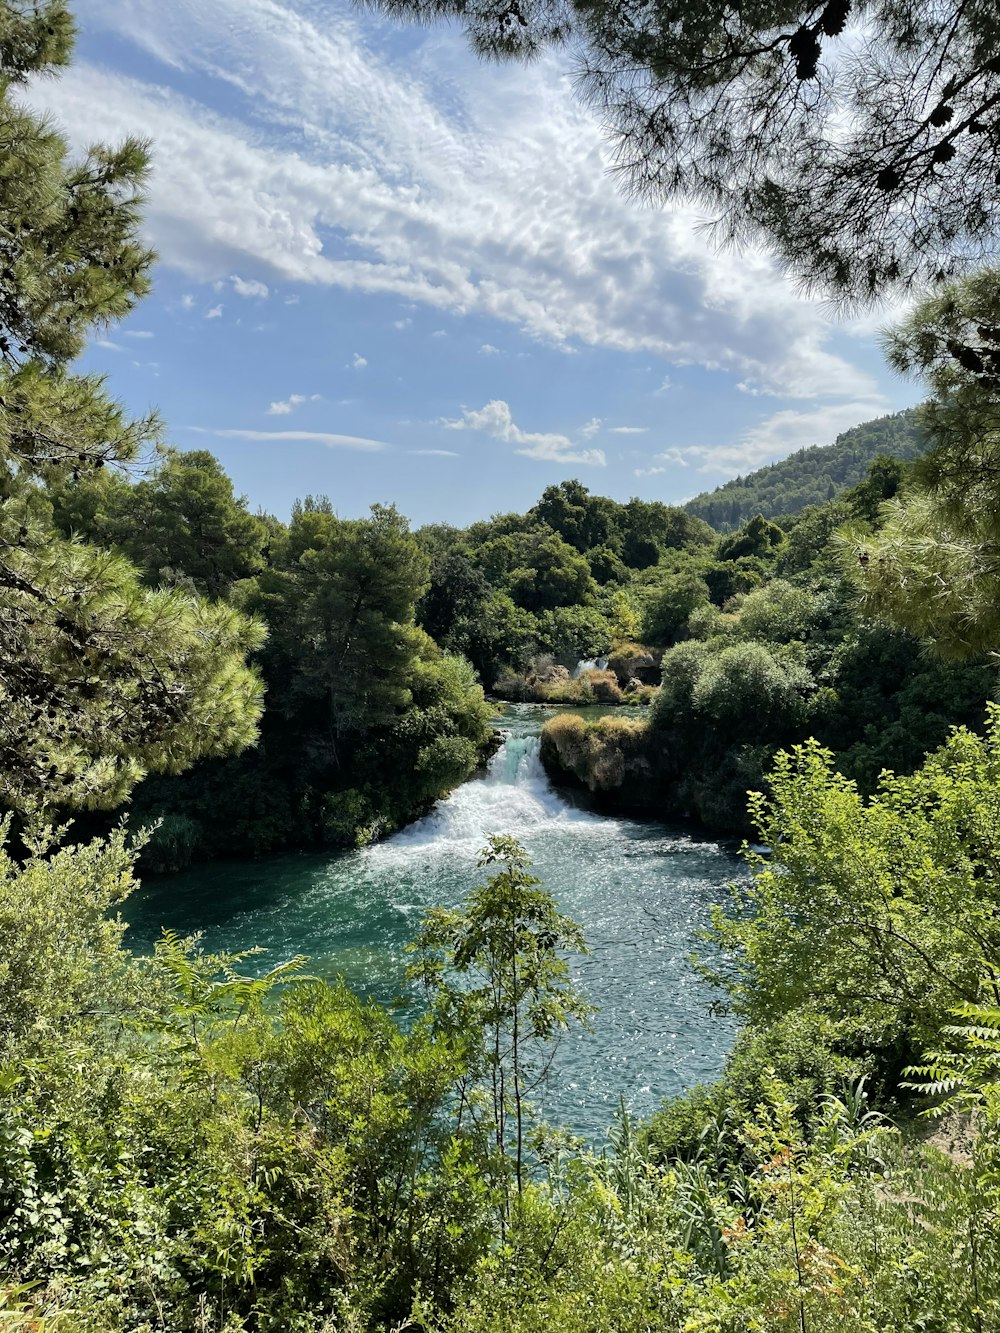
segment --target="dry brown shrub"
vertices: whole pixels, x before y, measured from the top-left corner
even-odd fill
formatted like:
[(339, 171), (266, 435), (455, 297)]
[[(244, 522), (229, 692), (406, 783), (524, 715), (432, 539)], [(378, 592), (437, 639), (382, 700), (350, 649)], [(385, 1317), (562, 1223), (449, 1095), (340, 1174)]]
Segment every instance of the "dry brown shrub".
[(591, 670), (584, 673), (580, 679), (588, 684), (596, 702), (601, 703), (620, 703), (623, 697), (615, 672), (608, 670)]

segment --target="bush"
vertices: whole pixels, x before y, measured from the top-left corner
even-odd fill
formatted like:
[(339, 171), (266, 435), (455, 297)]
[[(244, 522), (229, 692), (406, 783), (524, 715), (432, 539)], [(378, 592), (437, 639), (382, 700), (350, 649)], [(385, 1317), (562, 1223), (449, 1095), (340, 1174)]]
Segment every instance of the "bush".
[(591, 691), (596, 702), (601, 703), (617, 704), (622, 702), (623, 694), (614, 671), (608, 670), (593, 670), (583, 673), (581, 679)]

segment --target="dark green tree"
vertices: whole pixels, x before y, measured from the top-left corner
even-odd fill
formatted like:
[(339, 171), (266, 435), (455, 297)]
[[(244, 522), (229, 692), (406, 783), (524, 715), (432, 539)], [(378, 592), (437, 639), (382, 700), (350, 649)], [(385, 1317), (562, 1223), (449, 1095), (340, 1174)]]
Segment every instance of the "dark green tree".
[[(103, 471), (89, 486), (69, 484), (56, 493), (56, 520), (63, 530), (120, 550), (142, 570), (152, 584), (185, 584), (200, 593), (215, 598), (224, 595), (233, 583), (261, 571), (271, 535), (267, 521), (248, 512), (245, 498), (235, 496), (231, 481), (210, 452), (163, 449), (153, 474), (131, 486)], [(81, 500), (91, 512), (82, 512)]]
[(293, 518), (282, 559), (241, 590), (241, 605), (271, 625), (271, 642), (264, 660), (268, 679), (280, 684), (282, 707), (297, 715), (305, 711), (313, 724), (319, 714), (335, 753), (337, 742), (391, 720), (408, 698), (407, 677), (420, 637), (412, 622), (415, 603), (427, 585), (428, 563), (395, 508), (375, 505), (368, 520), (341, 520), (320, 508), (302, 508)]
[(432, 557), (430, 568), (430, 583), (417, 608), (417, 618), (422, 627), (439, 643), (447, 643), (457, 621), (477, 618), (490, 594), (490, 586), (485, 577), (469, 556), (458, 549), (453, 549)]
[(583, 554), (595, 547), (608, 547), (616, 551), (621, 547), (621, 506), (606, 497), (594, 496), (579, 481), (571, 480), (548, 487), (529, 514), (542, 523), (547, 524), (567, 542)]
[(67, 540), (52, 528), (49, 508), (37, 484), (72, 485), (79, 475), (130, 460), (157, 436), (156, 419), (133, 421), (109, 398), (100, 379), (72, 374), (68, 367), (89, 332), (124, 316), (147, 289), (151, 255), (138, 238), (147, 156), (139, 140), (93, 149), (83, 160), (72, 161), (65, 141), (46, 120), (16, 103), (18, 85), (68, 63), (73, 29), (64, 3), (27, 4), (0, 2), (0, 624), (0, 803), (20, 810), (112, 805), (123, 800), (146, 769), (177, 772), (204, 755), (239, 750), (255, 739), (261, 683), (245, 666), (244, 654), (261, 641), (261, 630), (229, 608), (214, 608), (194, 598), (147, 591), (122, 557)]
[(784, 541), (785, 535), (781, 528), (758, 514), (752, 518), (738, 531), (725, 538), (719, 543), (717, 555), (720, 561), (729, 561), (747, 557), (768, 559)]

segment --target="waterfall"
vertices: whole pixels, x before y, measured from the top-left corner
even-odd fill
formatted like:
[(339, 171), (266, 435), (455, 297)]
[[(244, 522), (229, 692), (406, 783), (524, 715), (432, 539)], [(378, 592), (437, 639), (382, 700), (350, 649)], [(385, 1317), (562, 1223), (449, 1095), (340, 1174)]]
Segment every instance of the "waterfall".
[(573, 679), (577, 679), (585, 672), (593, 670), (603, 671), (607, 669), (608, 663), (608, 658), (598, 658), (579, 661), (573, 673)]
[(415, 853), (456, 853), (468, 858), (481, 848), (491, 834), (507, 833), (520, 838), (554, 825), (567, 824), (600, 827), (603, 821), (572, 806), (554, 790), (548, 780), (540, 759), (540, 738), (536, 735), (506, 735), (503, 744), (491, 760), (486, 774), (467, 781), (420, 821), (369, 851), (373, 857), (408, 857)]

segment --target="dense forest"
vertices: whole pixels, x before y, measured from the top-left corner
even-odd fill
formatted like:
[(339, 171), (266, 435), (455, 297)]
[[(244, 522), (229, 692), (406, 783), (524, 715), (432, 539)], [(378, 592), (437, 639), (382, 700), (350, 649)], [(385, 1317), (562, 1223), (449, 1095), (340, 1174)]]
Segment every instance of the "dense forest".
[(784, 459), (730, 481), (687, 502), (686, 509), (721, 532), (737, 528), (758, 513), (767, 518), (779, 520), (796, 515), (806, 507), (823, 504), (863, 481), (869, 466), (881, 455), (910, 461), (925, 449), (927, 442), (916, 410), (910, 409), (893, 415), (881, 417), (844, 431), (832, 444), (822, 444), (799, 450)]
[[(910, 773), (955, 724), (979, 724), (995, 683), (986, 659), (949, 663), (929, 657), (909, 632), (858, 616), (853, 589), (830, 547), (831, 534), (849, 522), (877, 528), (879, 505), (898, 492), (905, 471), (896, 460), (880, 459), (860, 486), (779, 526), (757, 517), (722, 538), (683, 509), (635, 499), (625, 504), (591, 494), (577, 481), (550, 486), (528, 513), (499, 515), (461, 530), (436, 524), (413, 532), (393, 509), (376, 507), (366, 521), (338, 520), (328, 500), (306, 497), (287, 524), (250, 513), (210, 453), (166, 451), (138, 482), (106, 470), (44, 492), (57, 531), (127, 557), (146, 584), (224, 603), (268, 632), (252, 659), (266, 689), (259, 743), (236, 757), (205, 759), (184, 775), (148, 777), (125, 806), (136, 826), (156, 826), (142, 859), (145, 870), (174, 869), (206, 856), (260, 854), (288, 847), (361, 845), (401, 827), (466, 778), (496, 743), (484, 689), (517, 701), (652, 705), (648, 719), (562, 717), (546, 730), (545, 760), (560, 780), (585, 784), (602, 802), (695, 820), (722, 831), (747, 831), (746, 791), (759, 788), (777, 750), (813, 734), (837, 753), (840, 769), (871, 793), (883, 768)], [(573, 677), (578, 661), (608, 663)]]
[[(643, 501), (615, 504), (570, 481), (548, 489), (528, 514), (412, 533), (394, 507), (344, 521), (326, 500), (305, 497), (287, 524), (248, 511), (211, 455), (164, 450), (156, 419), (131, 420), (101, 381), (73, 369), (88, 336), (125, 316), (148, 290), (153, 257), (140, 241), (147, 150), (138, 139), (73, 160), (61, 135), (17, 100), (22, 83), (71, 60), (74, 28), (63, 0), (0, 1), (0, 780), (5, 848), (0, 857), (0, 1316), (17, 1333), (905, 1333), (989, 1333), (1000, 1325), (1000, 710), (992, 702), (1000, 637), (999, 272), (942, 273), (887, 342), (891, 365), (924, 384), (926, 451), (911, 465), (880, 457), (853, 487), (778, 524), (757, 513), (721, 537), (694, 514)], [(611, 798), (753, 826), (745, 877), (716, 905), (700, 951), (707, 992), (742, 1023), (723, 1075), (635, 1125), (624, 1103), (599, 1150), (533, 1112), (557, 1042), (569, 1042), (594, 1016), (573, 969), (588, 942), (539, 881), (516, 837), (498, 833), (484, 845), (463, 903), (432, 907), (414, 929), (407, 981), (422, 1004), (408, 1019), (309, 973), (307, 959), (217, 952), (167, 931), (146, 958), (125, 948), (126, 919), (143, 846), (162, 862), (231, 848), (230, 823), (251, 851), (317, 840), (357, 844), (401, 824), (464, 778), (492, 744), (484, 683), (517, 697), (622, 703), (599, 724), (553, 719), (548, 760)], [(851, 7), (830, 5), (772, 41), (759, 74), (784, 86), (812, 79)], [(944, 30), (987, 63), (931, 93), (995, 103), (1000, 64), (992, 10), (946, 12)], [(810, 257), (862, 292), (921, 269), (911, 249), (849, 263), (830, 234)], [(948, 75), (949, 44), (901, 6), (873, 12), (870, 39), (922, 53)], [(749, 214), (796, 256), (798, 215), (773, 181)], [(671, 88), (670, 55), (631, 22), (621, 41)], [(524, 51), (506, 32), (511, 12), (484, 5), (467, 22), (500, 27), (494, 55)], [(689, 61), (699, 39), (717, 66), (717, 28), (705, 22), (675, 32)], [(905, 151), (928, 132), (971, 126), (937, 100)], [(598, 57), (613, 54), (615, 11), (588, 16)], [(1000, 153), (988, 125), (976, 122), (976, 150), (995, 177)], [(882, 165), (877, 197), (912, 188)], [(574, 679), (566, 664), (607, 655), (608, 663)], [(850, 212), (850, 236), (887, 240)], [(921, 243), (957, 237), (948, 218)], [(940, 175), (918, 172), (934, 206)]]

